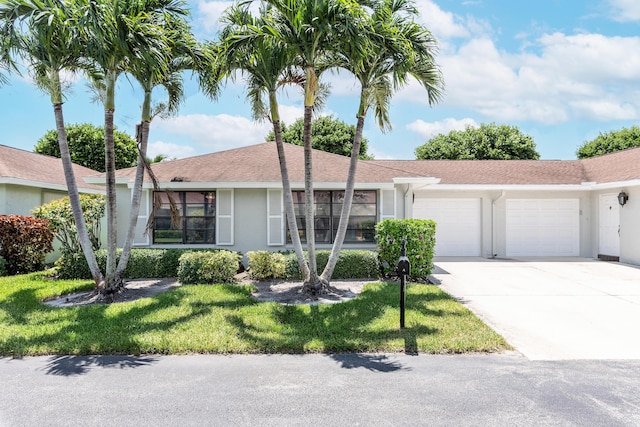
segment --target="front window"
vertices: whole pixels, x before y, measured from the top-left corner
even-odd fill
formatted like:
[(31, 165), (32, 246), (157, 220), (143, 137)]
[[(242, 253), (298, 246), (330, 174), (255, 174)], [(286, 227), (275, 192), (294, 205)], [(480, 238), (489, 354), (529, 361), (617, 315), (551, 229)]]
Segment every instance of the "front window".
[[(154, 210), (153, 240), (154, 244), (210, 244), (215, 243), (215, 222), (216, 192), (173, 192), (169, 193), (163, 192), (157, 192), (153, 195), (159, 199), (160, 203)], [(169, 194), (175, 205), (177, 216), (172, 220)]]
[[(374, 242), (374, 231), (377, 215), (377, 194), (375, 190), (359, 190), (354, 192), (353, 200), (344, 242), (349, 243)], [(315, 237), (316, 243), (333, 243), (337, 232), (342, 207), (344, 200), (344, 191), (314, 191), (314, 217)], [(304, 191), (292, 191), (297, 223), (302, 242), (306, 242), (306, 235), (304, 211)], [(289, 233), (287, 242), (292, 242)]]

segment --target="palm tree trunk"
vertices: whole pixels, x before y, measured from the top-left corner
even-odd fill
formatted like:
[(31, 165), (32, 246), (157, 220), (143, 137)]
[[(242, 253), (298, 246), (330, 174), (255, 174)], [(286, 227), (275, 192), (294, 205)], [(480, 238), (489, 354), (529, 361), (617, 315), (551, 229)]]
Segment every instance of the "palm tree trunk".
[(141, 201), (142, 189), (144, 181), (144, 175), (149, 133), (150, 121), (143, 121), (140, 125), (139, 130), (137, 133), (137, 138), (139, 146), (139, 156), (135, 179), (132, 193), (131, 208), (127, 233), (120, 258), (116, 269), (115, 276), (117, 281), (121, 281), (129, 260), (135, 234)]
[(132, 191), (131, 207), (127, 232), (122, 251), (116, 270), (115, 275), (116, 281), (121, 282), (129, 260), (135, 234), (139, 214), (146, 161), (151, 114), (152, 89), (148, 87), (145, 90), (141, 116), (141, 123), (136, 134), (139, 155), (134, 184)]
[(122, 281), (117, 281), (115, 276), (117, 259), (117, 207), (115, 177), (115, 162), (114, 131), (115, 89), (116, 73), (109, 71), (106, 80), (107, 90), (105, 104), (105, 163), (107, 194), (107, 248), (106, 285), (104, 291), (105, 294), (110, 294), (118, 292), (123, 286)]
[(82, 211), (79, 193), (72, 164), (64, 122), (61, 102), (58, 102), (53, 105), (62, 163), (68, 192), (78, 236), (82, 250), (90, 270), (93, 279), (98, 289), (104, 286), (104, 279), (97, 262), (90, 239)]
[(363, 130), (365, 119), (365, 115), (360, 114), (358, 118), (351, 154), (350, 164), (345, 189), (344, 199), (336, 235), (328, 261), (320, 277), (320, 281), (328, 283), (331, 279), (334, 270), (343, 244), (347, 229), (353, 199), (356, 171), (358, 162)]
[(291, 234), (292, 242), (304, 283), (310, 281), (310, 268), (305, 260), (296, 220), (291, 188), (285, 154), (278, 108), (275, 92), (270, 92), (270, 107), (275, 138), (279, 161), (283, 188), (286, 217), (288, 228)]
[(313, 174), (311, 126), (312, 122), (312, 106), (305, 105), (304, 118), (304, 130), (303, 134), (304, 146), (305, 180), (305, 206), (306, 238), (309, 266), (310, 273), (309, 280), (304, 282), (303, 291), (315, 295), (321, 291), (323, 285), (319, 281), (317, 271), (317, 264), (315, 246), (314, 206), (314, 195)]

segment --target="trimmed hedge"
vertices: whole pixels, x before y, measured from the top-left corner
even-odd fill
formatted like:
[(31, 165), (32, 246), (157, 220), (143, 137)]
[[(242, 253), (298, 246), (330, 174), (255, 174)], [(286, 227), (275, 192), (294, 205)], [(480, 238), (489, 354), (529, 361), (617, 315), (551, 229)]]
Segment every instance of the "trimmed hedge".
[[(376, 252), (367, 250), (342, 250), (339, 255), (332, 277), (332, 279), (377, 279), (380, 275), (380, 268)], [(286, 262), (285, 279), (294, 280), (301, 280), (302, 278), (295, 253), (290, 253), (285, 256)], [(321, 250), (316, 252), (318, 274), (320, 274), (326, 265), (331, 252), (328, 250)], [(308, 256), (305, 251), (305, 258)]]
[[(141, 278), (154, 278), (177, 277), (180, 256), (188, 252), (203, 251), (200, 249), (179, 249), (175, 248), (167, 249), (158, 249), (142, 248), (140, 249), (132, 249), (128, 264), (124, 274), (125, 277), (130, 279)], [(86, 261), (82, 253), (63, 253), (62, 257), (55, 262), (58, 269), (58, 274), (61, 279), (91, 279), (91, 274)], [(97, 262), (103, 272), (106, 267), (107, 250), (101, 249), (96, 252)], [(120, 248), (117, 253), (119, 259), (121, 252)]]
[(411, 266), (410, 278), (415, 281), (426, 281), (433, 268), (433, 261), (435, 242), (436, 223), (432, 220), (410, 219), (390, 219), (379, 222), (376, 226), (376, 239), (378, 246), (378, 252), (383, 275), (392, 277), (397, 275), (396, 271), (397, 263), (401, 253), (401, 241), (406, 238), (406, 254), (409, 259)]
[(3, 276), (7, 275), (8, 273), (6, 260), (1, 256), (0, 257), (0, 277)]
[(249, 267), (248, 271), (252, 279), (261, 280), (272, 278), (283, 278), (285, 274), (285, 266), (286, 268), (285, 256), (281, 253), (275, 253), (267, 251), (248, 251), (247, 255)]
[(219, 250), (215, 251), (191, 252), (183, 254), (179, 259), (178, 280), (183, 284), (204, 284), (231, 283), (238, 271), (241, 257), (239, 253), (226, 250)]

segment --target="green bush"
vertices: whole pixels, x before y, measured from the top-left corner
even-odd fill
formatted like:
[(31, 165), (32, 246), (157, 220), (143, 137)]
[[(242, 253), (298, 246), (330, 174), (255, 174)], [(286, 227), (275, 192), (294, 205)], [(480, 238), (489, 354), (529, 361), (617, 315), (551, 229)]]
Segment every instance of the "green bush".
[[(63, 251), (80, 253), (82, 251), (69, 198), (68, 196), (40, 206), (31, 211), (34, 217), (47, 220), (57, 239), (61, 242)], [(100, 249), (100, 225), (105, 212), (106, 200), (105, 196), (97, 194), (81, 194), (80, 197), (81, 208), (91, 243), (94, 250)]]
[(409, 219), (396, 220), (390, 219), (379, 222), (376, 226), (376, 238), (380, 263), (385, 276), (396, 276), (397, 263), (401, 253), (401, 241), (406, 238), (406, 253), (411, 265), (411, 272), (410, 279), (416, 281), (426, 281), (433, 268), (436, 224), (433, 220)]
[[(131, 279), (138, 278), (154, 278), (177, 277), (178, 273), (179, 257), (187, 252), (201, 251), (192, 249), (162, 249), (140, 248), (131, 250), (131, 255), (124, 274), (125, 278)], [(58, 269), (58, 274), (61, 279), (91, 279), (91, 274), (83, 254), (81, 253), (65, 253), (55, 262)], [(99, 266), (103, 272), (106, 266), (107, 250), (100, 250), (96, 251), (96, 257)], [(119, 259), (122, 250), (119, 249), (117, 253)]]
[(281, 253), (274, 253), (267, 251), (249, 251), (247, 255), (249, 263), (249, 273), (252, 278), (258, 280), (273, 278), (279, 279), (285, 277), (285, 256)]
[[(364, 250), (342, 250), (339, 255), (332, 277), (332, 279), (378, 278), (380, 271), (377, 255), (374, 251)], [(295, 253), (290, 253), (285, 256), (286, 265), (285, 270), (285, 278), (292, 280), (300, 280), (302, 278)], [(320, 274), (326, 265), (330, 254), (330, 250), (321, 250), (316, 252), (316, 256), (318, 272)], [(305, 258), (308, 256), (305, 251)]]
[(6, 270), (9, 275), (28, 273), (43, 269), (46, 254), (54, 249), (52, 245), (54, 237), (47, 220), (34, 218), (29, 216), (11, 215), (0, 215), (0, 255), (6, 262)]
[(193, 252), (183, 254), (179, 259), (178, 274), (178, 280), (183, 284), (204, 284), (229, 283), (233, 281), (235, 274), (237, 274), (241, 257), (240, 253), (224, 250), (211, 251)]
[(7, 264), (6, 260), (2, 257), (0, 255), (0, 277), (3, 276), (7, 275), (8, 271), (7, 270)]

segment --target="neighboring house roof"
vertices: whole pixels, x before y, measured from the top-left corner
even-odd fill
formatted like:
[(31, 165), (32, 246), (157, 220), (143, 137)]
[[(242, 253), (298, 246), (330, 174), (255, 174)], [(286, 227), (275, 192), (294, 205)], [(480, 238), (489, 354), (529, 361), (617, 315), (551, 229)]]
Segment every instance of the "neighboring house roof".
[[(0, 183), (33, 186), (66, 191), (67, 187), (61, 159), (31, 152), (7, 146), (0, 144)], [(104, 187), (96, 185), (87, 184), (83, 181), (84, 177), (97, 174), (97, 171), (74, 164), (73, 167), (79, 189), (83, 191), (96, 192), (104, 192)]]
[[(360, 184), (391, 183), (396, 178), (437, 178), (440, 184), (469, 185), (580, 185), (584, 183), (609, 183), (640, 179), (640, 147), (585, 160), (362, 160), (358, 162), (356, 182)], [(176, 182), (241, 183), (280, 183), (281, 179), (276, 147), (274, 143), (263, 143), (189, 158), (153, 164), (152, 168), (159, 182), (164, 183)], [(313, 150), (314, 183), (341, 183), (346, 181), (350, 161), (349, 157)], [(304, 182), (304, 154), (303, 147), (285, 143), (285, 151), (290, 181), (295, 184)], [(132, 182), (135, 175), (135, 167), (118, 171), (117, 176), (120, 182)], [(104, 179), (102, 174), (99, 178), (92, 178), (89, 182), (97, 182)]]

